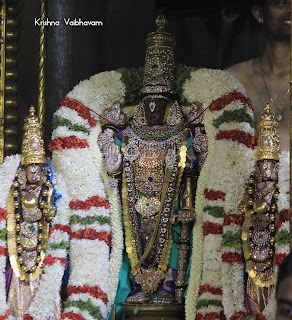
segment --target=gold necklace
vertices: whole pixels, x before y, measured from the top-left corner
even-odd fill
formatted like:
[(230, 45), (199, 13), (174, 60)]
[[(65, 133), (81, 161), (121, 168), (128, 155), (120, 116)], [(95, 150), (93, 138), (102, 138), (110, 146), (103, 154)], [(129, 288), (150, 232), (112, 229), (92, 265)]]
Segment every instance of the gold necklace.
[[(276, 119), (279, 122), (283, 119), (282, 110), (287, 97), (290, 91), (290, 86), (288, 89), (279, 107), (277, 105), (273, 98), (272, 98), (268, 89), (266, 81), (264, 75), (265, 74), (273, 80), (277, 81), (276, 80), (269, 76), (263, 69), (261, 60), (259, 57), (259, 61), (262, 77), (265, 88), (266, 91), (270, 101), (271, 101), (273, 107), (277, 110)], [(282, 80), (286, 79), (289, 75), (284, 78), (280, 80)], [(279, 94), (278, 97), (280, 96)]]

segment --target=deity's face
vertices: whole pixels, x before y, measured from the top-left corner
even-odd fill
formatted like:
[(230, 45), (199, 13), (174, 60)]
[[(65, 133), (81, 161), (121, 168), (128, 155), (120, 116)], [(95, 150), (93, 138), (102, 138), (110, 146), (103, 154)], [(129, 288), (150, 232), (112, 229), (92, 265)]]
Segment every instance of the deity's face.
[(278, 172), (276, 164), (278, 163), (272, 160), (260, 160), (262, 161), (258, 161), (256, 170), (257, 176), (262, 178), (260, 180), (258, 179), (259, 182), (264, 181), (264, 182), (269, 181), (276, 181), (278, 177)]
[(41, 178), (42, 168), (40, 165), (36, 164), (32, 164), (27, 166), (26, 165), (25, 170), (27, 178), (27, 182), (31, 184), (37, 184), (40, 180)]
[(165, 113), (167, 109), (167, 106), (170, 102), (165, 99), (157, 98), (153, 98), (149, 97), (151, 98), (146, 98), (144, 101), (145, 114), (147, 122), (149, 126), (160, 125), (164, 124), (165, 120)]
[(271, 39), (290, 43), (291, 25), (291, 0), (266, 0), (263, 5), (254, 5), (253, 10), (254, 15), (257, 20), (262, 19), (265, 31), (267, 36)]
[(277, 299), (277, 308), (276, 319), (279, 320), (285, 320), (292, 319), (292, 276), (287, 276), (289, 277), (284, 278), (279, 285), (278, 291), (276, 299)]

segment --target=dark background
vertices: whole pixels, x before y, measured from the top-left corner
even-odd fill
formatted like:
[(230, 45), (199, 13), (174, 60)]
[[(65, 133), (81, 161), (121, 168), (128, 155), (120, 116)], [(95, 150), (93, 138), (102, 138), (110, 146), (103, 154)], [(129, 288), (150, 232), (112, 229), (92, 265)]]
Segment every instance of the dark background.
[[(59, 101), (76, 85), (81, 81), (101, 71), (110, 70), (120, 67), (139, 67), (144, 65), (145, 49), (144, 41), (148, 33), (156, 30), (155, 19), (160, 12), (164, 11), (169, 23), (168, 30), (176, 36), (176, 57), (177, 63), (195, 67), (224, 68), (235, 63), (249, 59), (257, 55), (260, 49), (261, 31), (251, 15), (251, 4), (246, 0), (189, 0), (144, 0), (48, 0), (48, 16), (50, 20), (60, 20), (60, 26), (46, 28), (47, 35), (45, 140), (47, 145), (50, 139), (52, 129), (51, 124), (53, 114), (58, 106)], [(38, 84), (38, 59), (39, 27), (34, 24), (34, 19), (40, 17), (40, 0), (21, 0), (20, 4), (19, 45), (19, 72), (18, 83), (19, 113), (20, 117), (19, 128), (22, 128), (24, 118), (30, 105), (37, 106)], [(84, 20), (99, 20), (103, 22), (103, 27), (74, 27), (66, 26), (63, 22), (63, 17), (80, 18)], [(21, 146), (21, 133), (19, 139)]]

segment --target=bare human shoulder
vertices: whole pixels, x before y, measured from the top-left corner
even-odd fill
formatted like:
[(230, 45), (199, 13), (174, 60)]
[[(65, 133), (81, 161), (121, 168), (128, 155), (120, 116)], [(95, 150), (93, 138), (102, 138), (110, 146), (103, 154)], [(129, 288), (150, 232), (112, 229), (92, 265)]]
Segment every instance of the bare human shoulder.
[(250, 60), (244, 61), (231, 66), (226, 69), (226, 71), (230, 72), (232, 74), (246, 87), (246, 85), (251, 77), (253, 77), (254, 73), (254, 59), (252, 59)]

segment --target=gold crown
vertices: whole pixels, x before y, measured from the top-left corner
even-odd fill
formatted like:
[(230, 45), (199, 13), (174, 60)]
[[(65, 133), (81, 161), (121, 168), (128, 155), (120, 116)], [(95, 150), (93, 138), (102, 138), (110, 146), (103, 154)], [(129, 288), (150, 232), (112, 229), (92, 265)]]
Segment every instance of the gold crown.
[(265, 111), (261, 118), (260, 122), (258, 126), (259, 135), (257, 148), (256, 155), (256, 161), (265, 160), (279, 160), (281, 150), (280, 145), (280, 140), (278, 130), (278, 123), (275, 118), (275, 115), (271, 113), (271, 109), (268, 103), (264, 109)]
[(21, 165), (27, 165), (36, 163), (39, 164), (45, 164), (46, 162), (44, 145), (43, 134), (43, 128), (38, 118), (35, 114), (35, 109), (31, 106), (29, 109), (29, 115), (25, 119), (23, 130), (23, 139), (21, 161)]
[(174, 88), (174, 79), (175, 81), (174, 73), (175, 69), (174, 54), (175, 39), (171, 34), (165, 31), (167, 23), (165, 16), (161, 15), (155, 20), (158, 27), (157, 31), (149, 34), (146, 40), (146, 54), (144, 72), (143, 86), (140, 93), (158, 93), (173, 92)]

